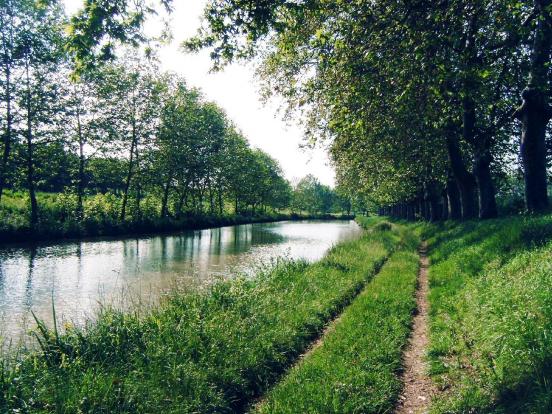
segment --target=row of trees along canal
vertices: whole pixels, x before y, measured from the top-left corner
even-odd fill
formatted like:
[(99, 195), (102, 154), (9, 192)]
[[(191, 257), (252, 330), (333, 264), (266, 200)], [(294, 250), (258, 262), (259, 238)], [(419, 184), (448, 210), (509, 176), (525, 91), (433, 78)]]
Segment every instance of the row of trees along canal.
[[(76, 74), (74, 60), (67, 46), (72, 32), (66, 33), (68, 20), (58, 2), (37, 2), (33, 0), (3, 0), (0, 9), (0, 85), (2, 89), (2, 155), (0, 169), (0, 206), (4, 226), (37, 228), (44, 224), (58, 225), (62, 222), (78, 223), (89, 218), (120, 222), (198, 214), (222, 215), (226, 212), (249, 215), (288, 208), (312, 212), (351, 211), (349, 202), (312, 177), (305, 177), (294, 189), (284, 177), (278, 163), (263, 151), (251, 148), (245, 138), (218, 106), (205, 100), (200, 91), (189, 87), (181, 77), (160, 71), (153, 53), (133, 50), (112, 55), (106, 62)], [(28, 212), (29, 220), (24, 220), (18, 206), (23, 203)], [(115, 52), (107, 47), (104, 53), (111, 55)], [(57, 194), (50, 198), (45, 192)]]
[(211, 0), (206, 9), (204, 27), (196, 37), (186, 42), (188, 49), (211, 48), (216, 66), (258, 54), (264, 59), (261, 71), (266, 93), (277, 93), (287, 98), (289, 112), (304, 116), (307, 133), (311, 138), (329, 137), (340, 183), (352, 193), (363, 195), (383, 212), (410, 218), (416, 212), (431, 219), (490, 218), (497, 216), (497, 202), (520, 190), (522, 209), (533, 212), (548, 208), (547, 181), (548, 140), (552, 111), (549, 102), (551, 91), (552, 0), (515, 1), (509, 0), (454, 0), (442, 2), (412, 0), (338, 1), (315, 0), (303, 2), (272, 0), (260, 2)]

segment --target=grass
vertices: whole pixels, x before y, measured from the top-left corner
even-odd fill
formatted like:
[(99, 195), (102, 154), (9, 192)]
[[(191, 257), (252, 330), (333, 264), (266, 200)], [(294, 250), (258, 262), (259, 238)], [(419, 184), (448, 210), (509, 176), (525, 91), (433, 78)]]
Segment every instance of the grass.
[[(415, 250), (420, 241), (412, 233), (406, 244), (389, 259), (380, 272), (344, 312), (331, 331), (325, 336), (321, 345), (305, 357), (268, 395), (265, 401), (254, 410), (259, 413), (374, 413), (391, 412), (402, 386), (396, 374), (400, 370), (402, 351), (410, 331), (411, 315), (415, 308), (415, 293), (419, 259)], [(375, 226), (388, 227), (389, 223), (382, 223)]]
[(301, 262), (282, 263), (252, 279), (241, 278), (221, 283), (202, 293), (175, 293), (161, 305), (143, 315), (104, 309), (96, 321), (84, 329), (69, 328), (63, 333), (41, 327), (38, 332), (42, 351), (21, 351), (14, 359), (2, 361), (0, 408), (2, 412), (113, 413), (160, 412), (165, 413), (228, 413), (242, 410), (251, 400), (271, 387), (323, 329), (356, 295), (374, 275), (392, 251), (401, 243), (404, 227), (392, 226), (391, 230), (375, 230), (368, 232), (359, 239), (334, 247), (323, 260), (311, 265)]
[(50, 240), (96, 236), (111, 236), (144, 234), (206, 228), (239, 224), (285, 220), (352, 218), (352, 216), (342, 216), (326, 214), (311, 215), (270, 211), (246, 216), (236, 215), (227, 211), (220, 214), (189, 212), (181, 217), (160, 217), (160, 204), (155, 198), (147, 197), (141, 202), (141, 214), (137, 216), (133, 202), (129, 204), (127, 220), (120, 220), (121, 197), (111, 193), (90, 195), (86, 196), (83, 201), (83, 216), (79, 219), (77, 215), (77, 199), (74, 194), (62, 193), (37, 193), (40, 214), (38, 228), (31, 229), (29, 218), (29, 208), (30, 202), (27, 194), (8, 190), (3, 195), (0, 205), (0, 243), (7, 242)]
[(552, 237), (552, 216), (535, 217), (517, 217), (488, 221), (428, 227), (426, 233), (430, 238), (432, 265), (430, 269), (431, 337), (429, 354), (432, 376), (444, 392), (433, 404), (432, 413), (552, 413), (552, 296), (550, 292), (552, 284), (552, 245), (548, 242)]

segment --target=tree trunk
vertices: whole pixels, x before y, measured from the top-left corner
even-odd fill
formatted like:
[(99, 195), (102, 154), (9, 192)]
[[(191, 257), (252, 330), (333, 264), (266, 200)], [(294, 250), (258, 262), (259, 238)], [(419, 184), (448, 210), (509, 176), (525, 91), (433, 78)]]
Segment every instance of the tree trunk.
[(412, 221), (415, 220), (415, 202), (409, 202), (407, 206), (407, 219), (408, 221)]
[(446, 189), (442, 192), (441, 196), (442, 204), (442, 209), (441, 220), (445, 221), (448, 220), (449, 214), (449, 209), (447, 193)]
[(418, 198), (416, 198), (413, 203), (414, 203), (414, 219), (418, 221), (421, 215), (421, 208), (420, 199)]
[(430, 212), (430, 220), (431, 222), (435, 222), (439, 221), (442, 217), (442, 206), (439, 202), (439, 198), (437, 197), (433, 197), (429, 200)]
[(430, 214), (429, 205), (426, 199), (425, 198), (421, 198), (421, 215), (424, 220), (428, 221), (430, 218)]
[(476, 155), (476, 158), (474, 164), (474, 173), (477, 182), (479, 193), (479, 218), (484, 219), (497, 218), (497, 209), (495, 195), (496, 191), (493, 182), (490, 167), (491, 157), (488, 151), (485, 155), (481, 156)]
[(460, 198), (462, 210), (462, 219), (467, 220), (477, 217), (476, 182), (474, 176), (466, 168), (456, 139), (450, 135), (447, 138), (447, 145), (448, 153), (451, 169), (457, 183), (460, 194)]
[(514, 115), (522, 122), (521, 152), (522, 162), (524, 171), (526, 207), (531, 212), (544, 210), (548, 207), (546, 149), (545, 142), (547, 125), (552, 116), (552, 110), (548, 102), (549, 86), (548, 72), (550, 63), (552, 44), (552, 16), (549, 9), (552, 5), (552, 0), (535, 0), (534, 4), (538, 19), (535, 27), (530, 69), (530, 78), (527, 86), (522, 94), (523, 103)]
[(164, 218), (167, 216), (168, 212), (168, 201), (170, 189), (170, 184), (172, 180), (172, 171), (170, 171), (168, 175), (168, 177), (163, 190), (163, 194), (161, 212), (161, 217)]
[(26, 69), (26, 80), (27, 94), (26, 98), (27, 124), (26, 136), (27, 152), (27, 178), (28, 188), (31, 206), (30, 217), (30, 224), (32, 229), (35, 229), (38, 222), (38, 205), (36, 197), (34, 178), (34, 167), (32, 133), (32, 114), (31, 99), (30, 82), (29, 67), (27, 62)]
[(85, 145), (84, 137), (82, 131), (82, 127), (80, 119), (80, 107), (77, 107), (77, 130), (79, 142), (79, 165), (78, 174), (77, 197), (77, 219), (82, 221), (83, 215), (83, 200), (85, 185), (85, 179), (84, 172), (85, 166), (84, 143)]
[(6, 63), (5, 70), (6, 81), (5, 84), (5, 94), (4, 98), (6, 103), (6, 131), (4, 135), (3, 143), (4, 145), (2, 157), (2, 164), (0, 172), (0, 202), (1, 200), (6, 180), (6, 176), (8, 169), (8, 163), (11, 150), (12, 136), (12, 124), (13, 120), (11, 103), (12, 105), (11, 88), (11, 71), (8, 63)]
[(187, 189), (188, 184), (187, 183), (185, 189), (182, 190), (180, 196), (177, 208), (177, 215), (180, 216), (182, 215), (184, 203), (186, 198), (187, 192), (186, 187)]
[(218, 187), (218, 197), (219, 211), (219, 215), (222, 216), (224, 212), (224, 204), (223, 191), (220, 185)]
[(128, 194), (133, 173), (134, 161), (134, 157), (136, 142), (136, 135), (133, 127), (133, 134), (130, 151), (129, 165), (126, 179), (121, 210), (121, 221), (124, 221), (126, 217), (126, 208), (128, 200)]
[(462, 207), (461, 205), (460, 194), (457, 183), (453, 177), (449, 177), (447, 184), (447, 190), (448, 207), (449, 211), (448, 218), (452, 220), (460, 220), (462, 217)]
[(215, 213), (215, 209), (214, 194), (211, 184), (209, 180), (209, 197), (210, 209), (210, 213), (213, 214)]

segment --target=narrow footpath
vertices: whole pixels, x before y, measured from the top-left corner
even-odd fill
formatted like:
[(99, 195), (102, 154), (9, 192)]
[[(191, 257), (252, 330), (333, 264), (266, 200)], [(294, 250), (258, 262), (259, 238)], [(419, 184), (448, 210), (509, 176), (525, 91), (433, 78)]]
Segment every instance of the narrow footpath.
[[(333, 332), (336, 326), (340, 321), (345, 311), (354, 301), (358, 297), (362, 295), (369, 283), (373, 281), (387, 262), (390, 257), (386, 257), (381, 263), (376, 266), (372, 275), (371, 278), (367, 279), (359, 286), (357, 288), (355, 292), (341, 304), (339, 311), (326, 323), (323, 329), (312, 341), (290, 366), (285, 372), (281, 374), (282, 378), (290, 372), (294, 367), (298, 366), (324, 343), (325, 338)], [(259, 396), (248, 404), (245, 404), (241, 412), (246, 413), (253, 413), (265, 403), (266, 393)]]
[(428, 271), (429, 261), (427, 255), (427, 245), (424, 241), (420, 249), (420, 268), (418, 280), (418, 288), (416, 294), (417, 312), (413, 319), (413, 325), (411, 335), (403, 357), (403, 362), (404, 370), (401, 376), (401, 380), (404, 385), (395, 412), (397, 414), (420, 414), (427, 413), (430, 401), (435, 392), (435, 388), (427, 374), (427, 365), (425, 359), (425, 355), (428, 343), (429, 332), (428, 325), (428, 314), (429, 310), (428, 295), (429, 290), (428, 275)]

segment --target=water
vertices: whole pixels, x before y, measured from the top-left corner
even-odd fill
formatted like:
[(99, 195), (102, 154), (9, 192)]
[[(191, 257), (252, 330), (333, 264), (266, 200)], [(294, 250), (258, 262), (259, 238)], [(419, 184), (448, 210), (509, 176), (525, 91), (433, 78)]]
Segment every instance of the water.
[(99, 306), (106, 304), (124, 307), (151, 304), (172, 288), (191, 289), (206, 285), (217, 279), (228, 278), (240, 273), (253, 274), (258, 267), (270, 263), (280, 256), (313, 261), (321, 258), (333, 244), (359, 236), (361, 229), (352, 221), (289, 221), (274, 223), (252, 224), (185, 232), (167, 236), (91, 241), (0, 249), (0, 331), (4, 341), (21, 341), (26, 331), (34, 326), (31, 310), (40, 318), (52, 324), (52, 300), (59, 319), (77, 324), (93, 317)]

